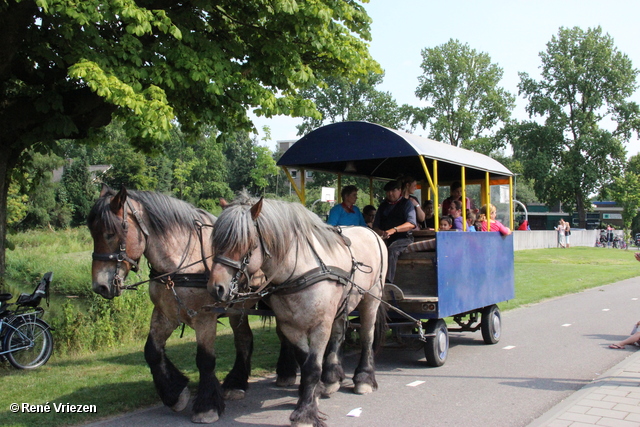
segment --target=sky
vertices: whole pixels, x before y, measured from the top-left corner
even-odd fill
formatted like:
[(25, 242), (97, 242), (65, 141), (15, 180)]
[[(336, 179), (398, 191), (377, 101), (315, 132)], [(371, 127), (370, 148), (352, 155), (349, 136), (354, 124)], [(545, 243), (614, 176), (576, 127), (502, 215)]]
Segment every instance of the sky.
[[(376, 89), (389, 92), (399, 104), (424, 105), (414, 94), (421, 74), (422, 49), (439, 46), (451, 39), (456, 39), (478, 51), (488, 53), (493, 62), (505, 71), (500, 85), (516, 97), (516, 107), (511, 116), (520, 120), (529, 118), (525, 111), (526, 101), (518, 95), (519, 72), (525, 72), (538, 80), (541, 63), (539, 53), (546, 50), (546, 45), (561, 27), (579, 27), (584, 30), (599, 26), (612, 37), (618, 50), (630, 58), (635, 68), (640, 68), (640, 3), (636, 0), (552, 0), (475, 0), (439, 1), (425, 0), (372, 0), (364, 6), (372, 19), (370, 53), (385, 71), (384, 82)], [(252, 117), (262, 139), (262, 126), (270, 126), (272, 141), (265, 143), (274, 150), (277, 140), (298, 139), (296, 127), (303, 119), (280, 116), (274, 119)], [(626, 146), (629, 157), (640, 152), (640, 141), (635, 139)], [(640, 104), (640, 90), (631, 99)]]

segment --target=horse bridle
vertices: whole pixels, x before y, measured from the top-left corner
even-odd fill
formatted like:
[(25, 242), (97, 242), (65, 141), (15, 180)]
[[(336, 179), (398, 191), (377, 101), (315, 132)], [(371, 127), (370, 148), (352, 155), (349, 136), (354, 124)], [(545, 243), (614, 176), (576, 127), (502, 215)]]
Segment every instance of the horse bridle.
[[(244, 276), (247, 281), (247, 294), (252, 294), (250, 286), (252, 277), (248, 271), (247, 268), (250, 262), (253, 250), (251, 249), (238, 261), (234, 260), (228, 257), (221, 255), (216, 255), (213, 260), (214, 264), (222, 264), (237, 270), (234, 276), (229, 283), (229, 291), (232, 299), (243, 296), (243, 293), (239, 292), (240, 286), (240, 279)], [(257, 219), (254, 223), (256, 228), (261, 249), (264, 257), (267, 258), (271, 258), (271, 254), (264, 243)], [(271, 280), (268, 280), (267, 282), (261, 285), (257, 292), (261, 291), (269, 284)]]
[(115, 273), (113, 280), (113, 287), (120, 288), (124, 282), (124, 278), (119, 275), (120, 268), (123, 262), (128, 263), (131, 267), (129, 268), (135, 272), (139, 271), (139, 259), (135, 260), (129, 257), (126, 251), (126, 243), (128, 231), (127, 211), (130, 210), (145, 237), (149, 237), (149, 232), (141, 217), (140, 213), (126, 200), (123, 209), (123, 217), (122, 222), (123, 234), (122, 239), (119, 244), (119, 252), (109, 253), (92, 253), (92, 259), (96, 261), (116, 262)]

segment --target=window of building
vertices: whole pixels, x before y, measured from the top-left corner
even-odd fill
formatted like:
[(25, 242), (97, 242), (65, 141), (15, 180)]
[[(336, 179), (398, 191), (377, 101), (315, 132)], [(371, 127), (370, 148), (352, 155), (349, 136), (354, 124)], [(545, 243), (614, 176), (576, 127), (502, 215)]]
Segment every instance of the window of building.
[(306, 171), (306, 178), (312, 178), (313, 176), (313, 172), (311, 171)]
[(297, 170), (290, 170), (291, 177), (295, 179), (296, 177), (297, 179)]

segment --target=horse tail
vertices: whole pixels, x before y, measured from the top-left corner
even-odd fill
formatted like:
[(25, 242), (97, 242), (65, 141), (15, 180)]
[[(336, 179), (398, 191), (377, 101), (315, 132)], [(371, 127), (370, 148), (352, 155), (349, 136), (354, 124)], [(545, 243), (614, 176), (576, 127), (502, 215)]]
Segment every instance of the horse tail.
[(387, 317), (387, 309), (385, 304), (379, 304), (376, 315), (376, 319), (375, 323), (374, 332), (373, 348), (374, 354), (378, 352), (381, 349), (385, 342), (386, 333), (388, 329)]

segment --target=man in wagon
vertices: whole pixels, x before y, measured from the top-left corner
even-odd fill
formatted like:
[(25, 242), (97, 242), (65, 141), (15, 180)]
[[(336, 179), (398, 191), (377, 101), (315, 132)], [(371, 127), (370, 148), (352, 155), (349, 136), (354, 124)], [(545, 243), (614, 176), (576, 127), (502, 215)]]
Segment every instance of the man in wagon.
[(386, 282), (393, 283), (395, 275), (398, 257), (413, 240), (411, 231), (417, 226), (416, 213), (413, 205), (410, 200), (404, 197), (402, 193), (402, 182), (395, 180), (387, 183), (384, 188), (386, 196), (385, 200), (378, 208), (373, 224), (373, 230), (382, 237), (388, 248), (388, 268)]

